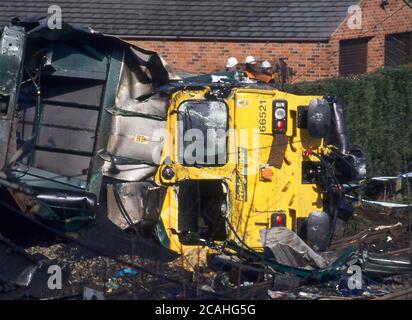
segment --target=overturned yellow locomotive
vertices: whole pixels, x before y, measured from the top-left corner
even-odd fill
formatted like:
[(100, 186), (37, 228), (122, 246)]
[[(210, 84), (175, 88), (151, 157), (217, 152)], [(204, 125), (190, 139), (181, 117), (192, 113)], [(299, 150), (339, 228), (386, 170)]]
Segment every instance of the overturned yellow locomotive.
[[(327, 245), (332, 226), (337, 223), (339, 212), (349, 208), (340, 193), (342, 178), (347, 181), (359, 175), (356, 157), (349, 155), (342, 115), (342, 106), (337, 99), (312, 96), (299, 96), (272, 89), (255, 87), (243, 88), (238, 84), (229, 88), (220, 86), (206, 86), (201, 89), (182, 89), (172, 95), (168, 109), (167, 128), (159, 168), (156, 175), (156, 183), (167, 188), (160, 216), (161, 229), (166, 233), (163, 243), (173, 250), (182, 251), (187, 246), (200, 245), (207, 242), (231, 240), (240, 241), (252, 248), (262, 247), (262, 231), (272, 227), (285, 226), (306, 237), (321, 249)], [(337, 168), (332, 164), (338, 156), (341, 167)], [(329, 135), (335, 130), (334, 142)], [(340, 129), (332, 130), (333, 124)]]
[(292, 229), (320, 249), (325, 248), (333, 235), (338, 233), (340, 222), (350, 215), (351, 209), (343, 194), (342, 184), (365, 174), (362, 151), (351, 149), (347, 138), (341, 101), (335, 97), (297, 96), (261, 83), (252, 83), (237, 73), (229, 73), (173, 80), (159, 56), (115, 38), (76, 28), (65, 24), (63, 30), (50, 30), (43, 24), (17, 22), (4, 30), (1, 41), (0, 75), (0, 143), (0, 177), (1, 197), (6, 198), (24, 214), (60, 229), (73, 231), (100, 215), (106, 217), (121, 229), (139, 229), (172, 250), (180, 252), (189, 247), (233, 240), (254, 248), (262, 247), (262, 230), (283, 226)]

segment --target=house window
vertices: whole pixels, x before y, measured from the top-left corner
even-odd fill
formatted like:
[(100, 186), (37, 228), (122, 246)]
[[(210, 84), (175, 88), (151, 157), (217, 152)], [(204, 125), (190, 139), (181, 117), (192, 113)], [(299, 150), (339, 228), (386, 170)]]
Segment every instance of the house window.
[(393, 34), (385, 36), (385, 66), (393, 66), (405, 64), (412, 62), (412, 32)]
[(340, 40), (339, 67), (339, 71), (340, 75), (346, 75), (366, 73), (367, 69), (367, 48), (368, 42), (371, 38), (362, 38), (358, 39)]

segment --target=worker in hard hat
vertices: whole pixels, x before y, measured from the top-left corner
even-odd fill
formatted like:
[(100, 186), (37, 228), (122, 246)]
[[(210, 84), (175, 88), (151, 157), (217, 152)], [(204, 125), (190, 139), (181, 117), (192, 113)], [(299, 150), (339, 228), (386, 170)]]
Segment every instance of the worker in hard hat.
[(247, 78), (251, 79), (255, 79), (256, 77), (257, 72), (256, 71), (256, 59), (252, 56), (247, 56), (245, 60), (245, 68), (244, 73)]
[(274, 70), (271, 63), (268, 61), (266, 60), (261, 63), (261, 72), (260, 74), (256, 76), (256, 79), (266, 83), (274, 83), (275, 81), (274, 74)]
[(236, 57), (229, 57), (226, 64), (226, 71), (230, 72), (234, 72), (238, 71), (238, 61)]

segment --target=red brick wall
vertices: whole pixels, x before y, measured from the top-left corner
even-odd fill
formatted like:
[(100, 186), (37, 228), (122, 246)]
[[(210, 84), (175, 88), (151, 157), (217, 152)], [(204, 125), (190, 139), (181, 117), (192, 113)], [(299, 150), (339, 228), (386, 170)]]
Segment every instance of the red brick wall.
[(373, 37), (368, 43), (368, 72), (376, 70), (384, 65), (384, 53), (385, 35), (404, 32), (408, 32), (412, 31), (412, 9), (402, 0), (389, 0), (389, 4), (383, 10), (380, 6), (382, 0), (364, 0), (359, 3), (362, 10), (362, 28), (358, 30), (351, 30), (347, 23), (348, 17), (332, 36), (329, 42), (330, 47), (328, 49), (327, 58), (323, 63), (330, 66), (330, 76), (334, 76), (338, 75), (339, 57), (339, 41), (342, 40), (367, 37)]
[(349, 30), (347, 20), (343, 21), (328, 43), (300, 42), (253, 42), (198, 41), (158, 40), (136, 40), (131, 42), (146, 49), (158, 52), (174, 70), (195, 73), (205, 73), (223, 70), (228, 57), (234, 56), (242, 63), (247, 55), (253, 55), (259, 60), (275, 61), (280, 57), (287, 57), (287, 63), (298, 73), (293, 82), (323, 78), (338, 75), (339, 63), (339, 40), (346, 39), (373, 36), (368, 45), (368, 71), (372, 71), (382, 66), (384, 61), (384, 34), (412, 31), (412, 9), (406, 5), (403, 0), (389, 0), (389, 4), (384, 10), (380, 8), (381, 0), (362, 0), (360, 4), (362, 11), (362, 30)]
[(298, 74), (302, 74), (302, 78), (316, 79), (322, 76), (327, 76), (329, 71), (327, 67), (320, 64), (325, 46), (325, 43), (258, 43), (232, 42), (215, 42), (211, 41), (205, 42), (181, 41), (133, 41), (133, 43), (144, 48), (158, 52), (167, 61), (170, 66), (176, 70), (197, 73), (208, 72), (212, 72), (224, 70), (227, 58), (231, 56), (237, 57), (239, 62), (243, 62), (247, 55), (252, 55), (258, 60), (264, 60), (275, 61), (281, 57), (287, 58), (287, 62)]

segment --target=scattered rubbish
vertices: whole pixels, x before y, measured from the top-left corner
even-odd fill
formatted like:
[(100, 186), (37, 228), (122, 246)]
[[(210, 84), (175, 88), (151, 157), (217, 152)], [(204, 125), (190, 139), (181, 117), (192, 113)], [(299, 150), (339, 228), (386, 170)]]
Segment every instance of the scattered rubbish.
[(295, 276), (288, 274), (275, 274), (273, 278), (273, 288), (277, 291), (296, 291), (302, 282), (302, 279), (296, 276)]
[(354, 235), (348, 237), (344, 237), (340, 239), (333, 241), (328, 250), (339, 250), (344, 248), (349, 245), (358, 246), (364, 243), (371, 243), (379, 239), (387, 239), (388, 234), (392, 238), (399, 235), (407, 234), (407, 227), (401, 223), (397, 223), (389, 226), (379, 226), (374, 228), (370, 228), (362, 231)]
[(255, 284), (252, 282), (244, 281), (246, 282), (241, 283), (240, 286), (243, 287), (253, 286)]
[(209, 285), (202, 285), (201, 288), (202, 291), (213, 292), (215, 292), (215, 290)]
[(403, 225), (401, 224), (403, 223), (399, 222), (393, 225), (384, 225), (378, 226), (374, 228), (372, 229), (376, 231), (382, 230), (395, 228), (400, 227)]
[(362, 294), (362, 296), (367, 297), (378, 297), (383, 296), (389, 294), (389, 291), (384, 289), (372, 288), (369, 286), (368, 285)]
[(289, 300), (296, 299), (296, 295), (290, 292), (281, 291), (277, 291), (267, 290), (268, 295), (271, 299), (276, 300), (280, 299), (285, 300)]
[(364, 284), (361, 282), (357, 282), (356, 283), (357, 279), (353, 280), (351, 274), (344, 274), (338, 281), (338, 282), (336, 286), (336, 292), (341, 295), (344, 296), (358, 296), (362, 295), (364, 291), (363, 290), (362, 288)]
[(409, 289), (398, 291), (399, 292), (390, 293), (381, 297), (376, 298), (379, 300), (411, 300), (412, 298), (412, 290), (411, 288), (407, 288)]
[(321, 296), (318, 294), (307, 292), (299, 292), (298, 295), (298, 297), (302, 298), (307, 299), (313, 300), (318, 298)]
[(115, 278), (117, 278), (125, 276), (134, 276), (140, 274), (137, 271), (132, 268), (125, 268), (115, 273)]
[(103, 292), (91, 288), (85, 287), (83, 289), (83, 300), (105, 300), (105, 297)]
[(210, 249), (206, 247), (197, 247), (185, 252), (181, 255), (175, 260), (169, 263), (169, 266), (174, 267), (182, 267), (189, 271), (193, 271), (201, 269), (206, 267), (208, 262), (207, 261), (208, 251), (209, 253)]
[(119, 289), (120, 286), (117, 279), (115, 278), (109, 278), (106, 284), (105, 283), (106, 291), (109, 293), (118, 289)]
[(231, 280), (227, 272), (218, 272), (213, 281), (213, 286), (215, 289), (216, 290), (224, 290), (227, 288), (232, 288), (236, 286), (232, 283), (231, 284)]

